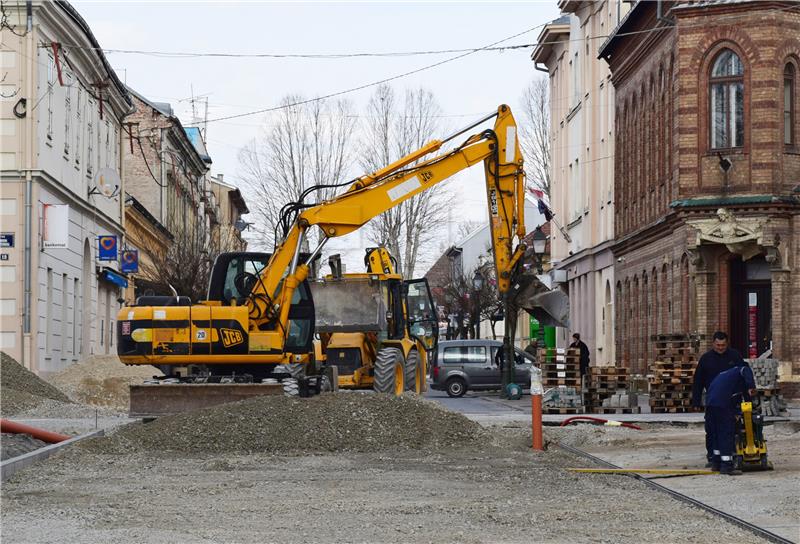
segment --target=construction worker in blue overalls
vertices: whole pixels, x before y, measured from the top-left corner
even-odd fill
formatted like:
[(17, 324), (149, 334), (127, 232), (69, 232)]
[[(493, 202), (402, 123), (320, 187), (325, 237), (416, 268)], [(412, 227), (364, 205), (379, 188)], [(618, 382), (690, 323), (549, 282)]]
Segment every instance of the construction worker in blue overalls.
[(722, 474), (731, 475), (741, 474), (741, 471), (734, 469), (733, 457), (735, 450), (735, 428), (736, 416), (742, 400), (749, 401), (756, 392), (756, 387), (753, 373), (750, 367), (746, 365), (739, 365), (718, 374), (711, 383), (707, 390), (706, 401), (706, 418), (709, 423), (713, 448), (712, 470), (718, 471)]
[[(746, 364), (739, 352), (728, 346), (728, 335), (721, 331), (716, 331), (713, 336), (712, 348), (700, 358), (694, 374), (694, 380), (692, 394), (692, 405), (695, 411), (703, 411), (703, 395), (707, 390), (711, 383), (718, 374), (735, 366)], [(710, 423), (706, 417), (706, 444), (707, 462), (706, 467), (712, 467), (713, 455), (712, 433), (709, 427)]]

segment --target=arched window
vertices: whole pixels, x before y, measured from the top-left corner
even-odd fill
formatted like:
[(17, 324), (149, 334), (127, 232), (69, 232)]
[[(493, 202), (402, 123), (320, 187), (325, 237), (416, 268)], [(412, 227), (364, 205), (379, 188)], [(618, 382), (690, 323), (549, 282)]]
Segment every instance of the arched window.
[(711, 106), (710, 104), (711, 147), (715, 149), (742, 147), (744, 140), (744, 99), (743, 66), (739, 57), (732, 50), (725, 49), (718, 54), (711, 71), (710, 88)]
[(795, 119), (794, 87), (795, 83), (795, 68), (793, 64), (787, 63), (784, 70), (783, 103), (784, 113), (783, 112), (784, 128), (784, 144), (791, 145), (795, 143), (794, 125)]

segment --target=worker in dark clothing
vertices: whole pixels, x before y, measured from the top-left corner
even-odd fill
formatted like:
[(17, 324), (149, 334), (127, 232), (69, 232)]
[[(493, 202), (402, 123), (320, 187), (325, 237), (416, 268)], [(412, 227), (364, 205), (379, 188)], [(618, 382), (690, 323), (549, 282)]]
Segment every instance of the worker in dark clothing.
[(587, 373), (590, 361), (590, 352), (588, 347), (580, 338), (580, 334), (576, 332), (572, 335), (573, 341), (570, 345), (569, 348), (580, 350), (580, 373), (581, 379)]
[(756, 393), (756, 387), (753, 373), (748, 365), (744, 364), (733, 367), (718, 374), (707, 389), (706, 417), (709, 422), (712, 436), (713, 450), (712, 470), (716, 470), (723, 474), (732, 475), (741, 474), (740, 470), (734, 470), (733, 456), (735, 449), (735, 425), (737, 411), (742, 400), (749, 401)]
[[(703, 392), (706, 391), (718, 374), (734, 366), (746, 364), (739, 353), (735, 350), (728, 347), (728, 337), (726, 333), (718, 331), (713, 334), (713, 347), (700, 358), (694, 374), (694, 380), (692, 392), (692, 405), (696, 411), (702, 411), (702, 400)], [(708, 417), (706, 417), (705, 426), (706, 433), (707, 467), (711, 466), (714, 455), (710, 433)]]

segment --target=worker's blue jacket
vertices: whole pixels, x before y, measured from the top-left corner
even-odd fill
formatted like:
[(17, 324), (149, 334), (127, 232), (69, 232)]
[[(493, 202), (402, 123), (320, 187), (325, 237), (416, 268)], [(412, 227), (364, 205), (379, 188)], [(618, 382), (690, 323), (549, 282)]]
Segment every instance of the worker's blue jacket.
[(738, 365), (717, 375), (708, 388), (706, 398), (706, 405), (713, 407), (730, 409), (735, 407), (742, 399), (749, 401), (750, 397), (747, 390), (756, 388), (754, 377), (752, 370), (748, 365)]
[(711, 383), (718, 374), (735, 366), (746, 364), (739, 352), (729, 347), (726, 351), (720, 354), (712, 349), (707, 352), (701, 357), (695, 370), (692, 394), (692, 405), (699, 407), (702, 405), (702, 397), (703, 391), (708, 389)]

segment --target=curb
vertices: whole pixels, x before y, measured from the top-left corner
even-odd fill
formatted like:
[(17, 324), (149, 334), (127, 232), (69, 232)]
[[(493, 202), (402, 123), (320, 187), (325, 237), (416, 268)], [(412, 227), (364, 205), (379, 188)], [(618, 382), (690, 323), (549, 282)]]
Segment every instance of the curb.
[(21, 470), (46, 459), (60, 450), (78, 441), (85, 439), (104, 435), (104, 430), (101, 429), (81, 435), (75, 437), (68, 440), (47, 446), (28, 453), (7, 460), (0, 463), (0, 481), (5, 481)]

